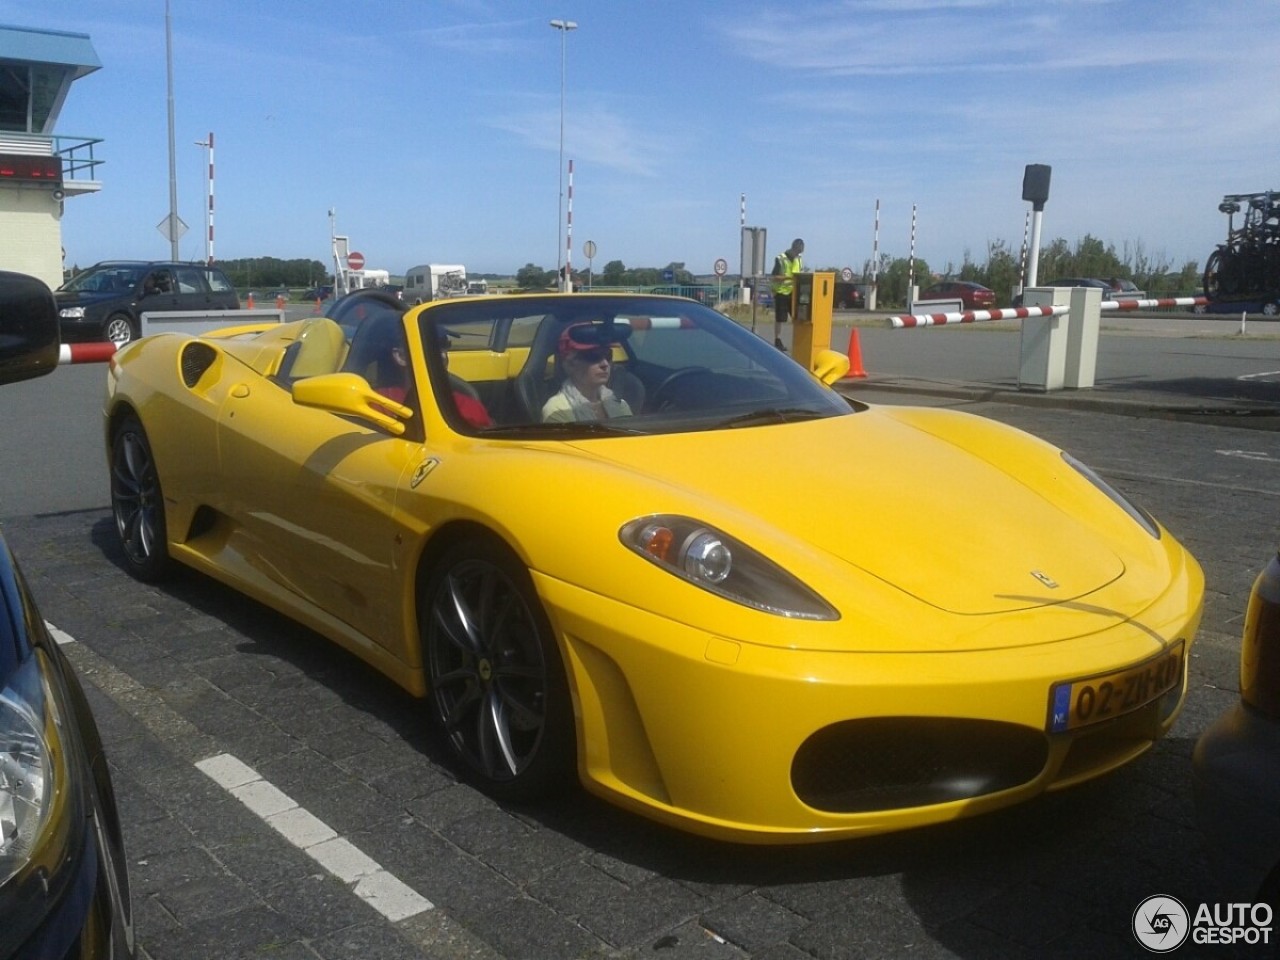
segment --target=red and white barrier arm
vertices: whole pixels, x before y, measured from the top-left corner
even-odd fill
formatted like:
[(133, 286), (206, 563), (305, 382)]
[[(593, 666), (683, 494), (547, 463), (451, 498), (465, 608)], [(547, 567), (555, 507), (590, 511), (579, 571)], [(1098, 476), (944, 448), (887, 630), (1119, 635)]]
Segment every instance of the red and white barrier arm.
[[(895, 329), (1018, 318), (1065, 315), (1069, 310), (1068, 306), (1025, 307), (920, 315), (907, 315), (888, 317), (888, 324)], [(1203, 305), (1208, 302), (1206, 297), (1187, 297), (1140, 300), (1107, 300), (1100, 304), (1101, 310), (1128, 310)]]
[(1132, 310), (1137, 309), (1205, 305), (1209, 301), (1204, 297), (1187, 297), (1183, 298), (1169, 298), (1142, 300), (1111, 300), (1103, 301), (1099, 307), (1103, 310)]
[(109, 361), (118, 348), (114, 342), (106, 342), (78, 343), (71, 344), (65, 343), (60, 344), (59, 365), (80, 363), (101, 362)]
[(1069, 308), (1065, 306), (1039, 306), (1029, 307), (1003, 308), (979, 311), (969, 311), (921, 315), (909, 315), (893, 316), (888, 318), (888, 325), (895, 329), (911, 328), (925, 326), (941, 325), (1042, 316), (1054, 316), (1067, 314)]

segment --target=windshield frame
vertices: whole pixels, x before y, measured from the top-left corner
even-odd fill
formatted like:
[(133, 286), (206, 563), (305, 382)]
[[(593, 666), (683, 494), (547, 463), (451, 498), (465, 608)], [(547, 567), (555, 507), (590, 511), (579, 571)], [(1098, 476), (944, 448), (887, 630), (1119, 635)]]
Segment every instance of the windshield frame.
[[(620, 438), (771, 425), (853, 414), (858, 408), (743, 324), (689, 299), (637, 294), (551, 294), (433, 301), (415, 309), (429, 378), (437, 404), (451, 428), (462, 434), (500, 439)], [(557, 347), (561, 332), (582, 323), (613, 324), (626, 329), (613, 345), (613, 368), (624, 367), (644, 383), (644, 409), (604, 421), (542, 422), (532, 412), (563, 373)], [(492, 409), (493, 425), (479, 428), (460, 416), (449, 378), (478, 369), (503, 370), (507, 379), (477, 383)], [(532, 377), (540, 393), (535, 401), (527, 395)], [(678, 398), (668, 381), (685, 380)], [(672, 392), (672, 397), (656, 396), (655, 391)], [(430, 347), (448, 343), (445, 350)]]

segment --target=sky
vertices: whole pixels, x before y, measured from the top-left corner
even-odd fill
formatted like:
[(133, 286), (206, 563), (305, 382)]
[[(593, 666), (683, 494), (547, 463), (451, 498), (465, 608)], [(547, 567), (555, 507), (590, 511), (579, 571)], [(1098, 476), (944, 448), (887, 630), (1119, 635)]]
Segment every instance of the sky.
[[(1053, 168), (1041, 240), (1099, 238), (1131, 262), (1137, 255), (1172, 268), (1205, 260), (1226, 234), (1222, 195), (1280, 188), (1280, 5), (1274, 0), (681, 0), (264, 0), (169, 0), (176, 179), (183, 259), (203, 259), (207, 232), (207, 137), (214, 133), (214, 257), (308, 258), (331, 264), (331, 233), (344, 234), (370, 267), (400, 274), (421, 263), (462, 263), (473, 273), (513, 274), (528, 262), (552, 270), (563, 258), (570, 200), (573, 267), (662, 267), (675, 261), (706, 275), (720, 257), (738, 271), (743, 221), (767, 231), (769, 256), (804, 237), (808, 268), (861, 268), (874, 253), (925, 259), (934, 273), (987, 259), (990, 244), (1021, 251), (1030, 205), (1020, 197), (1026, 164)], [(165, 0), (0, 0), (0, 24), (87, 33), (103, 67), (72, 85), (54, 133), (98, 139), (100, 192), (67, 199), (62, 226), (68, 265), (122, 258), (167, 259), (170, 180)], [(574, 21), (572, 32), (552, 28), (551, 19)]]

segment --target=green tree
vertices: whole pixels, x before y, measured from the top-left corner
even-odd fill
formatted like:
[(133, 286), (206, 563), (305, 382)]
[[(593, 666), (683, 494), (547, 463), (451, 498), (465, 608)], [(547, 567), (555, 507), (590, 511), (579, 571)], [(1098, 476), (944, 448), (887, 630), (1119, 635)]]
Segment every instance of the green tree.
[(626, 270), (625, 266), (621, 260), (612, 260), (605, 265), (601, 274), (601, 284), (611, 286), (623, 286)]
[(546, 270), (531, 263), (528, 263), (516, 272), (516, 283), (519, 288), (529, 290), (555, 286), (556, 276), (554, 270)]

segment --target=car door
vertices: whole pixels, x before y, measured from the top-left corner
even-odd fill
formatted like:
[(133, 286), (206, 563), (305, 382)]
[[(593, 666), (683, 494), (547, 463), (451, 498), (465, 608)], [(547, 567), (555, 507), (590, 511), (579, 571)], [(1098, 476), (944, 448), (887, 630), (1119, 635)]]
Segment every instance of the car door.
[(184, 311), (205, 311), (212, 308), (211, 296), (201, 269), (194, 266), (178, 266), (174, 268), (177, 287), (178, 309)]
[(420, 441), (402, 439), (360, 420), (294, 404), (289, 391), (282, 384), (248, 375), (232, 386), (219, 414), (218, 435), (223, 489), (232, 492), (225, 508), (235, 516), (237, 549), (253, 572), (306, 613), (321, 611), (368, 639), (394, 649), (403, 631), (398, 547), (402, 542), (396, 512), (397, 493), (426, 458)]

